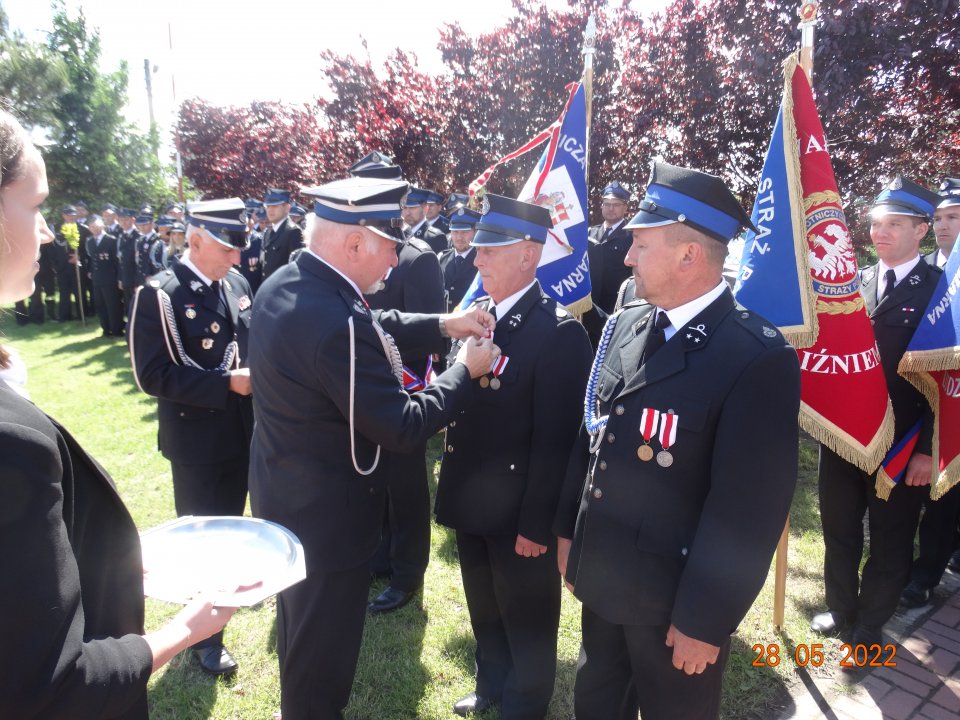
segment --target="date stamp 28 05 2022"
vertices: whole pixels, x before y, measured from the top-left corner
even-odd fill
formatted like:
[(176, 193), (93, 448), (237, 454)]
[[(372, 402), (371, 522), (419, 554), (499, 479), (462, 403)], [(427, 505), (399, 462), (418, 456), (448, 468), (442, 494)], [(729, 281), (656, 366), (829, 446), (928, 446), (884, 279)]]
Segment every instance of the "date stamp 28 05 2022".
[[(844, 644), (840, 646), (840, 656), (831, 659), (821, 643), (796, 645), (792, 658), (797, 667), (818, 667), (830, 662), (838, 662), (840, 668), (847, 669), (866, 667), (896, 667), (896, 646), (891, 643), (883, 645)], [(755, 657), (751, 664), (755, 667), (774, 667), (780, 664), (785, 656), (779, 643), (764, 644), (757, 643), (752, 646)]]

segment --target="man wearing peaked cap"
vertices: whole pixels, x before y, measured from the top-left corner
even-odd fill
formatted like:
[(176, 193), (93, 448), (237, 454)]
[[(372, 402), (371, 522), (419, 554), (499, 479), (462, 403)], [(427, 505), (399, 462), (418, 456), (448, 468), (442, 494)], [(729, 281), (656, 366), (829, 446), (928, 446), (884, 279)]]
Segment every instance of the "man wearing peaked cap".
[(452, 246), (440, 253), (439, 260), (444, 282), (444, 289), (448, 311), (460, 305), (476, 274), (476, 270), (473, 264), (476, 252), (472, 245), (477, 223), (481, 217), (479, 213), (462, 206), (452, 212), (450, 218), (450, 236)]
[(119, 237), (119, 235), (122, 230), (118, 222), (118, 218), (117, 214), (118, 208), (111, 203), (105, 203), (101, 209), (101, 214), (104, 224), (104, 228), (107, 233), (115, 237)]
[(943, 269), (960, 235), (960, 179), (948, 177), (944, 179), (939, 188), (940, 202), (933, 214), (933, 226), (937, 246), (934, 251), (924, 256), (925, 262)]
[[(158, 448), (171, 464), (176, 515), (242, 515), (246, 503), (249, 450), (253, 421), (247, 342), (251, 311), (251, 293), (247, 282), (234, 268), (246, 243), (242, 200), (231, 198), (190, 204), (186, 230), (189, 253), (165, 270), (151, 277), (135, 296), (128, 329), (131, 359), (135, 379), (140, 390), (158, 399)], [(231, 674), (238, 665), (224, 645), (222, 632), (194, 646), (194, 654), (205, 672), (216, 675)]]
[(499, 703), (502, 717), (511, 720), (545, 718), (554, 685), (561, 593), (556, 560), (556, 541), (551, 529), (570, 446), (576, 438), (584, 385), (593, 355), (585, 330), (569, 313), (542, 292), (535, 274), (552, 221), (546, 208), (487, 193), (472, 242), (475, 264), (487, 294), (476, 302), (498, 318), (493, 340), (502, 351), (501, 362), (471, 386), (472, 400), (447, 428), (436, 500), (436, 521), (455, 530), (463, 585), (475, 638), (477, 671), (475, 690), (456, 703), (453, 710), (462, 716)]
[(262, 242), (263, 234), (258, 226), (259, 220), (266, 220), (266, 211), (257, 201), (245, 200), (247, 237), (249, 243), (247, 248), (241, 252), (241, 260), (238, 270), (247, 280), (251, 287), (252, 297), (255, 297), (263, 278), (260, 263), (262, 251)]
[[(384, 517), (384, 529), (378, 550), (370, 564), (373, 575), (390, 576), (390, 584), (369, 606), (370, 612), (376, 614), (390, 612), (404, 606), (422, 586), (430, 551), (430, 503), (425, 441), (410, 453), (386, 453), (385, 460), (389, 465), (387, 481), (387, 504)], [(372, 309), (437, 314), (447, 311), (444, 299), (443, 282), (438, 257), (427, 243), (414, 236), (396, 246), (397, 264), (387, 272), (377, 291), (368, 293), (366, 299)], [(407, 387), (412, 390), (430, 381), (429, 376), (434, 373), (432, 353), (401, 349), (401, 360), (410, 379)]]
[(130, 312), (135, 291), (140, 283), (138, 267), (138, 255), (137, 250), (138, 242), (141, 236), (135, 225), (136, 210), (124, 207), (118, 210), (118, 220), (121, 230), (118, 239), (118, 251), (120, 267), (120, 285), (123, 295), (123, 303), (125, 318), (129, 323)]
[(267, 278), (280, 267), (288, 263), (292, 251), (304, 247), (303, 230), (288, 217), (291, 205), (291, 192), (275, 188), (269, 188), (263, 200), (269, 223), (264, 232), (262, 243), (261, 269), (263, 278)]
[(445, 235), (449, 233), (449, 224), (448, 219), (441, 214), (441, 211), (444, 200), (443, 196), (435, 191), (426, 190), (426, 201), (424, 206), (426, 223), (427, 223)]
[(445, 234), (432, 226), (426, 221), (425, 210), (428, 192), (419, 188), (411, 187), (402, 204), (402, 217), (406, 225), (404, 233), (406, 238), (415, 238), (424, 242), (431, 247), (434, 253), (438, 253), (447, 248), (447, 238)]
[(582, 647), (575, 687), (575, 713), (578, 720), (642, 717), (646, 720), (717, 717), (730, 638), (761, 589), (789, 510), (796, 479), (800, 377), (796, 353), (769, 321), (737, 305), (721, 273), (729, 242), (750, 219), (719, 177), (657, 161), (636, 215), (627, 225), (634, 237), (625, 261), (633, 273), (638, 298), (608, 320), (587, 386), (584, 423), (572, 453), (554, 525), (559, 541), (558, 560), (568, 586), (582, 602)]
[[(923, 395), (898, 373), (898, 366), (939, 280), (940, 270), (921, 261), (918, 249), (930, 226), (930, 220), (940, 200), (938, 195), (899, 175), (882, 189), (870, 209), (870, 236), (880, 262), (860, 271), (860, 291), (873, 327), (894, 416), (894, 448), (919, 420), (922, 427), (907, 466), (905, 478), (892, 489), (887, 500), (877, 497), (876, 473), (866, 473), (821, 444), (819, 466), (819, 496), (825, 548), (824, 581), (827, 610), (812, 618), (811, 629), (824, 634), (852, 633), (853, 644), (882, 644), (882, 628), (894, 613), (909, 576), (913, 555), (913, 544), (923, 497), (927, 495), (932, 476), (933, 415)], [(868, 510), (870, 527), (869, 559), (859, 575), (864, 540), (863, 519)]]
[(379, 179), (402, 180), (402, 171), (400, 167), (394, 164), (392, 158), (382, 153), (374, 151), (365, 156), (353, 164), (348, 170), (349, 174), (353, 176)]
[(602, 223), (591, 227), (588, 232), (589, 240), (588, 250), (591, 282), (591, 294), (594, 304), (607, 314), (613, 313), (617, 291), (621, 284), (630, 275), (630, 271), (624, 263), (625, 256), (632, 240), (631, 232), (625, 228), (630, 192), (618, 182), (613, 181), (604, 188), (601, 201)]
[(162, 247), (162, 241), (155, 229), (155, 223), (152, 215), (141, 212), (135, 219), (135, 225), (140, 237), (138, 238), (136, 250), (138, 273), (138, 285), (143, 285), (148, 278), (161, 271), (163, 267), (156, 261), (157, 257), (156, 246)]
[(443, 206), (444, 212), (448, 218), (459, 209), (468, 207), (470, 200), (469, 195), (455, 192), (450, 194)]
[(278, 646), (281, 686), (281, 709), (284, 720), (332, 720), (341, 718), (348, 701), (359, 652), (369, 586), (369, 563), (379, 539), (386, 497), (385, 452), (411, 452), (447, 423), (470, 393), (470, 378), (485, 373), (498, 353), (491, 342), (469, 340), (455, 365), (418, 393), (406, 393), (399, 351), (438, 352), (445, 346), (444, 334), (461, 337), (484, 335), (494, 322), (481, 311), (442, 316), (410, 315), (393, 311), (370, 311), (362, 294), (379, 285), (387, 270), (397, 265), (397, 244), (403, 242), (400, 202), (409, 187), (402, 181), (354, 177), (302, 191), (316, 200), (313, 211), (307, 218), (308, 248), (262, 283), (256, 299), (251, 329), (250, 359), (257, 420), (251, 447), (251, 503), (254, 514), (290, 528), (303, 543), (307, 564), (307, 579), (278, 595)]

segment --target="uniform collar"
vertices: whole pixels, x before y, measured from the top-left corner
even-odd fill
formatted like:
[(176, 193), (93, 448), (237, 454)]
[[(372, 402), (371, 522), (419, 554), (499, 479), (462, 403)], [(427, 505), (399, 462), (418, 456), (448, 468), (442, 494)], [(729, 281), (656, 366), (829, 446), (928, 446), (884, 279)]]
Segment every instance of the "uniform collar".
[(184, 265), (204, 283), (207, 287), (211, 286), (213, 281), (202, 273), (191, 261), (188, 255), (184, 254), (180, 259), (180, 263)]
[(491, 303), (490, 308), (496, 308), (496, 315), (499, 320), (507, 317), (509, 312), (513, 307), (528, 290), (536, 284), (536, 279), (515, 293), (509, 296), (499, 303), (493, 303), (491, 297)]
[(665, 336), (667, 341), (677, 332), (677, 328), (684, 327), (727, 289), (727, 284), (722, 278), (716, 287), (704, 294), (676, 308), (666, 311), (658, 308), (659, 312), (664, 312), (670, 320), (670, 326), (665, 329)]
[(914, 269), (921, 260), (920, 254), (915, 257), (905, 262), (893, 267), (889, 266), (881, 259), (878, 263), (877, 278), (878, 276), (877, 291), (878, 300), (884, 293), (886, 281), (886, 272), (891, 269), (895, 271), (897, 285)]
[(346, 281), (353, 289), (361, 299), (364, 297), (355, 283), (337, 268), (325, 260), (309, 248), (305, 248), (302, 254), (309, 255), (315, 258), (324, 265), (329, 268)]

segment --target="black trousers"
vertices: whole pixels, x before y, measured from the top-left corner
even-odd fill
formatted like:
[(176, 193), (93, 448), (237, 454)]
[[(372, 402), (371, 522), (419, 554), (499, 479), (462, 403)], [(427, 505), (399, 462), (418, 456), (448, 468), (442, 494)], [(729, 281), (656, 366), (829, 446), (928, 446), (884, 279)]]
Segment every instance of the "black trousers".
[(73, 303), (79, 298), (77, 287), (76, 269), (74, 265), (68, 264), (62, 268), (58, 269), (56, 274), (57, 282), (59, 289), (59, 296), (58, 319), (61, 321), (68, 321), (72, 319), (72, 313)]
[(93, 285), (94, 303), (99, 319), (101, 328), (104, 333), (111, 335), (121, 335), (123, 328), (123, 321), (121, 299), (121, 292), (116, 284), (95, 284)]
[[(825, 547), (824, 576), (826, 601), (828, 608), (846, 619), (871, 628), (881, 628), (895, 612), (900, 595), (908, 580), (913, 557), (913, 544), (923, 497), (929, 493), (929, 487), (910, 487), (902, 482), (895, 487), (886, 501), (876, 497), (875, 474), (867, 474), (821, 444), (819, 467), (819, 500)], [(864, 546), (863, 518), (868, 509), (870, 544), (868, 557), (860, 579), (858, 573)]]
[(277, 648), (280, 668), (281, 710), (284, 720), (342, 720), (342, 713), (348, 702), (359, 655), (365, 617), (369, 578), (369, 565), (365, 562), (356, 568), (333, 572), (309, 571), (305, 580), (278, 594)]
[(924, 511), (919, 527), (919, 553), (913, 564), (910, 580), (931, 591), (938, 586), (950, 558), (960, 543), (960, 485), (956, 485), (937, 501), (932, 501), (927, 494), (923, 500)]
[(575, 714), (577, 720), (636, 720), (639, 711), (643, 720), (710, 720), (719, 716), (723, 674), (731, 647), (728, 639), (720, 649), (717, 662), (698, 675), (688, 675), (672, 665), (673, 648), (664, 645), (668, 627), (660, 626), (620, 625), (609, 623), (583, 605), (582, 612), (582, 644), (574, 690)]
[[(174, 497), (177, 516), (229, 515), (238, 516), (243, 514), (246, 502), (248, 466), (248, 455), (241, 458), (218, 464), (185, 464), (171, 462), (174, 488)], [(191, 646), (197, 649), (223, 645), (223, 630)]]
[(371, 564), (371, 571), (380, 575), (389, 574), (391, 578), (390, 586), (405, 592), (413, 592), (422, 586), (430, 552), (430, 500), (424, 444), (411, 453), (390, 453), (389, 458), (389, 471), (387, 483), (387, 496), (381, 541)]
[(132, 310), (133, 301), (137, 286), (134, 283), (129, 285), (125, 283), (122, 291), (123, 297), (123, 311), (126, 321), (129, 322), (130, 314)]
[(552, 545), (545, 554), (535, 558), (525, 558), (515, 553), (516, 536), (478, 536), (457, 531), (456, 535), (463, 585), (476, 643), (477, 695), (500, 702), (502, 720), (541, 720), (545, 717), (554, 687), (561, 584), (556, 562), (556, 545)]

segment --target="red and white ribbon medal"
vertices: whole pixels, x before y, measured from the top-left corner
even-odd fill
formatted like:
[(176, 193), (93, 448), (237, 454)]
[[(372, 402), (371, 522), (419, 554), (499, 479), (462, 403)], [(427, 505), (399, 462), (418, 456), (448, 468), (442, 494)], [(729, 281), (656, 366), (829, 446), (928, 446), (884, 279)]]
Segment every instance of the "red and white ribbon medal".
[(674, 460), (673, 456), (669, 451), (676, 439), (678, 417), (671, 409), (666, 412), (661, 414), (661, 419), (659, 435), (660, 443), (663, 449), (657, 454), (657, 461), (660, 466), (666, 468), (672, 465)]
[(489, 387), (494, 390), (498, 390), (501, 386), (501, 381), (499, 377), (505, 369), (509, 360), (507, 356), (500, 355), (491, 365), (490, 372), (494, 377), (489, 378), (485, 375), (480, 378), (479, 383), (482, 388)]
[(637, 450), (637, 454), (640, 460), (646, 462), (650, 460), (655, 456), (652, 448), (649, 443), (656, 433), (659, 419), (661, 414), (658, 410), (651, 408), (644, 408), (641, 417), (640, 431), (644, 442)]

